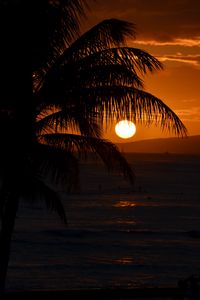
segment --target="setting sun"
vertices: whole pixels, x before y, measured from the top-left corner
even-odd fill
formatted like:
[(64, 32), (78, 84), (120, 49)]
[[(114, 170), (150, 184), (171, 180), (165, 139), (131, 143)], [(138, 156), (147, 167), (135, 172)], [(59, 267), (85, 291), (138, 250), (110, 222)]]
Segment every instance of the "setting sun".
[(132, 137), (136, 132), (136, 127), (134, 123), (130, 121), (126, 120), (121, 120), (123, 121), (120, 121), (116, 124), (115, 129), (116, 134), (121, 138), (126, 139)]

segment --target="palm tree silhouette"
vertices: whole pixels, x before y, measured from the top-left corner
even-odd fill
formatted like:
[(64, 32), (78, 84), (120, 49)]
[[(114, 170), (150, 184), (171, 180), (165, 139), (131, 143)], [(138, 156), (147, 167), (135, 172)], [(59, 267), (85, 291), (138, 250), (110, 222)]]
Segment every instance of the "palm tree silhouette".
[[(0, 1), (1, 14), (0, 19), (2, 43), (0, 61), (2, 78), (0, 96), (0, 125), (1, 147), (0, 164), (1, 168), (0, 211), (1, 222), (0, 245), (0, 291), (4, 290), (10, 250), (10, 245), (18, 206), (20, 198), (42, 198), (46, 203), (48, 208), (55, 210), (64, 222), (66, 222), (65, 212), (59, 197), (52, 185), (61, 184), (69, 191), (75, 188), (78, 182), (78, 157), (89, 152), (94, 152), (100, 157), (109, 169), (118, 168), (129, 181), (133, 182), (134, 176), (130, 167), (115, 145), (108, 141), (102, 139), (102, 126), (121, 118), (126, 118), (149, 125), (153, 122), (159, 125), (163, 129), (171, 130), (178, 135), (186, 135), (186, 129), (176, 114), (159, 99), (144, 90), (141, 76), (148, 71), (153, 71), (162, 68), (160, 62), (154, 57), (142, 50), (125, 46), (125, 38), (135, 35), (134, 25), (117, 19), (105, 20), (81, 36), (79, 26), (85, 12), (85, 1), (77, 0), (52, 0), (28, 1), (20, 0), (12, 1)], [(26, 34), (26, 24), (30, 30), (29, 35)], [(7, 31), (1, 29), (6, 27)]]

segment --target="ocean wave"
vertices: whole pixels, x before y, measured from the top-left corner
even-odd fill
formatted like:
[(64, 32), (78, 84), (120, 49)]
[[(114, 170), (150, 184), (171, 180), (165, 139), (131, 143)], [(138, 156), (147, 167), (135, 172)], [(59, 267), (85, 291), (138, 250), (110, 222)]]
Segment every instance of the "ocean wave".
[(105, 236), (114, 237), (119, 236), (119, 240), (122, 235), (131, 236), (137, 236), (150, 237), (148, 236), (155, 237), (165, 237), (166, 239), (166, 236), (178, 238), (179, 237), (184, 237), (199, 238), (200, 240), (200, 231), (195, 229), (196, 230), (182, 231), (175, 231), (153, 230), (140, 230), (142, 229), (135, 230), (125, 229), (115, 230), (111, 230), (79, 229), (53, 229), (51, 230), (44, 230), (43, 233), (49, 236), (77, 238), (89, 237)]

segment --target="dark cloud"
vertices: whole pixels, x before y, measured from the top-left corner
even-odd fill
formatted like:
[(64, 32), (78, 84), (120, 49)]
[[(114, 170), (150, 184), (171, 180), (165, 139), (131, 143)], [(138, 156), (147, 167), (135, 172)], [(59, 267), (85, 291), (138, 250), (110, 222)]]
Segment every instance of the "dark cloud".
[(169, 0), (165, 1), (155, 0), (112, 0), (100, 1), (100, 0), (91, 5), (91, 13), (89, 23), (94, 24), (106, 18), (123, 18), (136, 24), (138, 29), (138, 37), (141, 39), (151, 39), (164, 42), (173, 40), (175, 38), (199, 38), (200, 34), (200, 0)]

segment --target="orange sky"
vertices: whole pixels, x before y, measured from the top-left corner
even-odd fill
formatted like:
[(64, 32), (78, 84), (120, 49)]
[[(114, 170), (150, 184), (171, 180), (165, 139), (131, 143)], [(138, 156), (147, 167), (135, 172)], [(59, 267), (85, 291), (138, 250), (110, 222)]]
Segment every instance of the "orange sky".
[[(164, 71), (160, 71), (145, 77), (144, 81), (146, 90), (164, 101), (168, 106), (174, 110), (184, 123), (188, 130), (189, 135), (196, 135), (200, 134), (200, 45), (200, 0), (169, 0), (165, 1), (155, 0), (119, 0), (91, 1), (91, 10), (88, 14), (88, 19), (85, 24), (86, 29), (107, 18), (118, 18), (130, 21), (136, 24), (137, 32), (136, 40), (129, 40), (128, 45), (142, 49), (157, 57), (164, 65)], [(162, 131), (158, 128), (153, 127), (147, 128), (138, 126), (136, 135), (132, 138), (124, 141), (133, 141), (142, 139), (162, 137), (168, 137), (173, 135)], [(110, 138), (114, 142), (122, 142), (123, 140), (119, 138), (114, 134), (114, 127), (109, 129), (106, 138)]]

